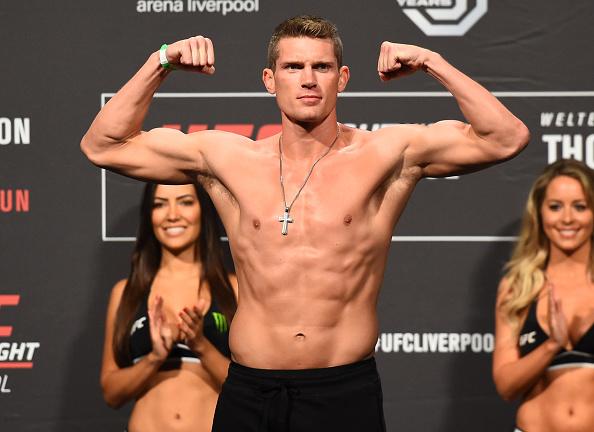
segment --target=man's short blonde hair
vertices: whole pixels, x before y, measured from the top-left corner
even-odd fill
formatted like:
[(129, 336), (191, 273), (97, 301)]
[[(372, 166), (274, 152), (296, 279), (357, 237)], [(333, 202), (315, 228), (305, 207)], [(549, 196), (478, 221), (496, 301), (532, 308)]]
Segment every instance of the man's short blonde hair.
[(278, 44), (282, 38), (299, 37), (307, 37), (319, 39), (330, 39), (333, 44), (338, 67), (342, 66), (343, 49), (343, 45), (336, 26), (332, 22), (320, 17), (305, 15), (301, 15), (289, 19), (283, 22), (276, 27), (268, 46), (267, 67), (273, 70), (275, 69), (277, 60), (279, 55)]

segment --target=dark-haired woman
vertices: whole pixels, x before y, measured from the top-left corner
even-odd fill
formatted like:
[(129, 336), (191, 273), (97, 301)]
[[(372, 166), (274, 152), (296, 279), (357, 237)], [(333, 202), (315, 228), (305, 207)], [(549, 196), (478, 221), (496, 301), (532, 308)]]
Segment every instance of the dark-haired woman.
[(129, 277), (117, 283), (113, 288), (108, 307), (101, 377), (101, 383), (105, 400), (111, 407), (118, 407), (131, 400), (135, 403), (128, 425), (129, 432), (210, 431), (218, 394), (226, 376), (229, 363), (228, 329), (236, 307), (236, 279), (224, 270), (215, 210), (206, 193), (197, 185), (161, 185), (147, 184), (142, 199), (140, 224)]
[(537, 179), (529, 195), (521, 232), (512, 258), (507, 265), (507, 272), (500, 285), (496, 311), (496, 341), (493, 359), (493, 376), (498, 391), (505, 400), (519, 398), (520, 402), (516, 416), (516, 431), (533, 432), (594, 432), (594, 256), (592, 245), (594, 222), (594, 172), (583, 163), (571, 160), (564, 160), (547, 167)]

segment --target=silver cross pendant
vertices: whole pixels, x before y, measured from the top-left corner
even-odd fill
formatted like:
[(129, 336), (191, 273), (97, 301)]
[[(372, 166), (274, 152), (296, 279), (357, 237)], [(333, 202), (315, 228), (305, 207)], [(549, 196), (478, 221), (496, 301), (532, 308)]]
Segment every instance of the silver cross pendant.
[(278, 221), (283, 223), (281, 233), (286, 236), (288, 233), (288, 225), (289, 223), (293, 223), (293, 219), (290, 217), (289, 213), (289, 209), (290, 208), (286, 207), (285, 208), (283, 216), (278, 216)]

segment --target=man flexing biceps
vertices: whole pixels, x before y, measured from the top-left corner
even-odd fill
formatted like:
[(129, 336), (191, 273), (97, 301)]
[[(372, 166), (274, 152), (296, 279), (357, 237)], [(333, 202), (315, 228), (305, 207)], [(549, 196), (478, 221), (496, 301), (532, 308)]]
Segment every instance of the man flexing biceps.
[(189, 134), (166, 129), (140, 130), (155, 91), (173, 69), (186, 69), (207, 74), (214, 73), (214, 51), (212, 41), (200, 36), (176, 42), (150, 56), (138, 72), (101, 110), (82, 141), (82, 149), (94, 164), (131, 177), (161, 182), (186, 183), (197, 178), (209, 192), (221, 216), (228, 235), (239, 282), (239, 303), (229, 337), (233, 360), (216, 411), (213, 431), (307, 431), (384, 431), (380, 385), (373, 357), (378, 331), (376, 305), (393, 229), (417, 182), (425, 176), (445, 176), (473, 171), (513, 157), (529, 142), (529, 130), (488, 91), (448, 63), (439, 54), (420, 47), (383, 42), (377, 66), (380, 79), (387, 80), (421, 70), (438, 80), (451, 92), (468, 122), (443, 121), (430, 125), (399, 125), (370, 132), (347, 127), (337, 121), (336, 106), (338, 94), (346, 88), (350, 69), (342, 64), (342, 45), (335, 26), (322, 18), (301, 16), (283, 22), (275, 30), (268, 48), (268, 64), (261, 77), (268, 92), (276, 95), (282, 123), (281, 133), (258, 141), (223, 131), (205, 131)]

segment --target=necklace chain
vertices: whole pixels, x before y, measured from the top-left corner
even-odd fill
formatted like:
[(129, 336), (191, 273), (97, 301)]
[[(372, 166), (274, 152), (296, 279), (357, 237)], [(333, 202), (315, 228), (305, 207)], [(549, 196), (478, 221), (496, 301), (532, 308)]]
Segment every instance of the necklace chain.
[(293, 205), (301, 193), (313, 172), (314, 169), (318, 162), (326, 156), (330, 152), (334, 145), (337, 141), (340, 135), (340, 126), (337, 122), (337, 132), (335, 137), (331, 144), (325, 152), (319, 157), (315, 160), (305, 178), (301, 186), (300, 186), (290, 204), (288, 206), (287, 204), (284, 185), (283, 172), (283, 163), (282, 140), (282, 133), (279, 137), (278, 148), (279, 146), (279, 160), (280, 182), (285, 212), (289, 213)]

